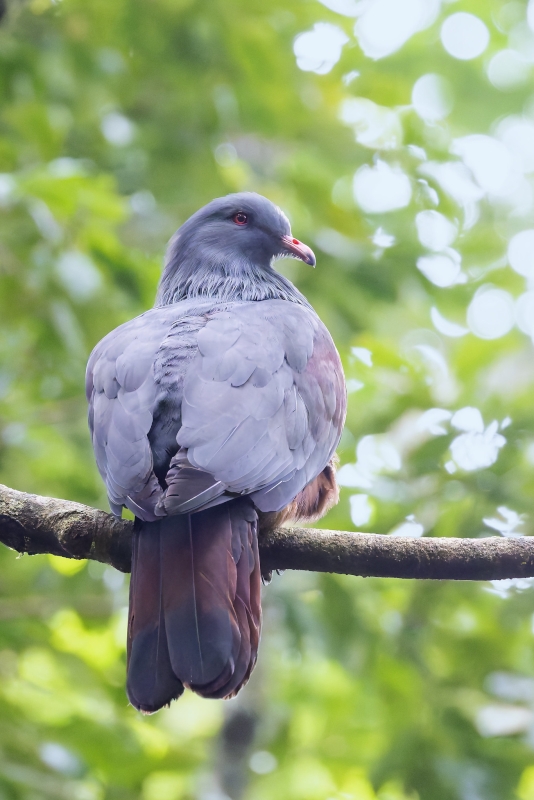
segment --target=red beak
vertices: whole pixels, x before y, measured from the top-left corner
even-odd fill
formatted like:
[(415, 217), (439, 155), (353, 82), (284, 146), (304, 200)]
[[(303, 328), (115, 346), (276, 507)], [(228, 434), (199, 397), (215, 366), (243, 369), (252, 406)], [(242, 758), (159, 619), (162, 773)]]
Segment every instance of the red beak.
[(314, 253), (308, 246), (296, 239), (291, 237), (290, 235), (282, 236), (282, 241), (284, 250), (289, 251), (290, 254), (295, 257), (311, 266), (315, 266), (316, 260)]

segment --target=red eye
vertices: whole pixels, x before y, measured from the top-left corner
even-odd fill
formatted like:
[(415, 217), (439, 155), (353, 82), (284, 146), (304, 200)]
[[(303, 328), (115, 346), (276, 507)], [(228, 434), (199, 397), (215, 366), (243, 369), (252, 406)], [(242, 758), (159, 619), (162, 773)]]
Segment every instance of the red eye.
[(243, 225), (247, 224), (248, 220), (248, 216), (244, 213), (243, 212), (239, 212), (234, 215), (233, 220), (235, 224), (239, 225)]

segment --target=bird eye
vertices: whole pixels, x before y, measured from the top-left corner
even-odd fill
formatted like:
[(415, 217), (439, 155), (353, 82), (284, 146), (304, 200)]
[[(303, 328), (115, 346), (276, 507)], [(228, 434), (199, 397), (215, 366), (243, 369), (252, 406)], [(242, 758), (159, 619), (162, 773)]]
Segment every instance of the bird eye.
[(238, 225), (243, 225), (247, 224), (248, 220), (248, 215), (242, 212), (239, 212), (235, 214), (233, 218), (233, 222)]

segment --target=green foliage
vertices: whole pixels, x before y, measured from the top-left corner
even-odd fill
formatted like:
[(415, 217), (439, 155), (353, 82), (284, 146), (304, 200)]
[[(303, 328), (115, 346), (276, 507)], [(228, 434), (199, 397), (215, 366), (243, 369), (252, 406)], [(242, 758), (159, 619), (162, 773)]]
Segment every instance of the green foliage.
[[(342, 500), (324, 523), (327, 527), (446, 536), (530, 534), (534, 509), (533, 255), (526, 247), (514, 257), (514, 236), (533, 226), (534, 106), (531, 87), (534, 44), (532, 2), (461, 0), (453, 5), (425, 2), (427, 21), (381, 58), (370, 58), (368, 5), (345, 0), (271, 0), (113, 0), (13, 0), (0, 35), (0, 480), (12, 487), (108, 507), (86, 433), (83, 379), (87, 354), (104, 333), (152, 305), (166, 240), (188, 215), (215, 196), (246, 188), (264, 193), (288, 211), (295, 234), (317, 250), (317, 270), (293, 261), (280, 266), (311, 300), (337, 340), (350, 389), (347, 428), (340, 448)], [(167, 800), (223, 797), (225, 766), (221, 727), (236, 708), (251, 711), (259, 722), (242, 766), (248, 798), (296, 800), (534, 800), (534, 600), (530, 581), (477, 585), (284, 574), (264, 590), (265, 627), (259, 667), (239, 700), (224, 705), (187, 695), (152, 719), (142, 718), (127, 706), (124, 689), (126, 583), (110, 568), (43, 556), (19, 559), (4, 548), (0, 560), (0, 800)], [(486, 50), (466, 61), (450, 56), (439, 38), (444, 20), (457, 12), (476, 14), (490, 32)], [(304, 55), (295, 64), (294, 37), (313, 30), (323, 31)], [(383, 37), (401, 35), (390, 6), (381, 23)], [(336, 39), (341, 57), (324, 64), (323, 37)], [(415, 81), (432, 73), (442, 77), (426, 93), (413, 94)], [(397, 0), (405, 23), (419, 3)]]

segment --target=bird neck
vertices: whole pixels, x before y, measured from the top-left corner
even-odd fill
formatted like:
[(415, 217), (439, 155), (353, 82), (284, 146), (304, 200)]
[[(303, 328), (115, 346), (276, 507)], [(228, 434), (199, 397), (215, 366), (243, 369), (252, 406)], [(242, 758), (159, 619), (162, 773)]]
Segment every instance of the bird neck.
[(271, 299), (282, 299), (302, 305), (309, 306), (308, 302), (290, 281), (269, 266), (260, 267), (248, 261), (231, 262), (213, 261), (207, 266), (205, 262), (197, 263), (189, 259), (182, 261), (175, 258), (167, 262), (158, 287), (155, 306), (159, 307), (173, 304), (183, 300), (195, 298), (210, 298), (225, 302), (236, 300), (251, 301), (259, 301)]

